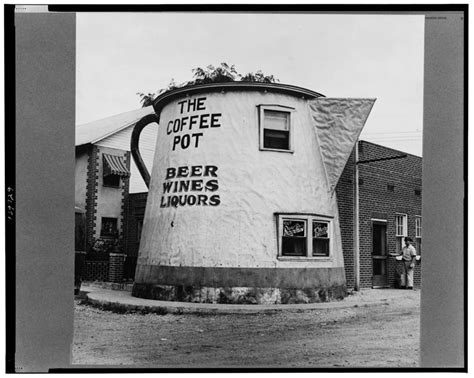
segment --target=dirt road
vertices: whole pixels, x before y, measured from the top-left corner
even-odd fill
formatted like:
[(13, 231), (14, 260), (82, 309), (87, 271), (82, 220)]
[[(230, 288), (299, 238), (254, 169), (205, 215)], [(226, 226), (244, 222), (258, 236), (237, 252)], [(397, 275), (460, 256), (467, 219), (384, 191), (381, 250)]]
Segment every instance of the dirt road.
[(406, 292), (406, 300), (382, 301), (380, 305), (367, 307), (357, 304), (357, 298), (349, 298), (349, 302), (355, 303), (353, 307), (341, 309), (289, 311), (267, 314), (227, 314), (197, 315), (118, 314), (94, 308), (76, 301), (73, 358), (73, 364), (108, 365), (132, 365), (136, 367), (206, 368), (247, 367), (311, 368), (332, 367), (416, 367), (418, 363), (420, 323), (419, 291)]

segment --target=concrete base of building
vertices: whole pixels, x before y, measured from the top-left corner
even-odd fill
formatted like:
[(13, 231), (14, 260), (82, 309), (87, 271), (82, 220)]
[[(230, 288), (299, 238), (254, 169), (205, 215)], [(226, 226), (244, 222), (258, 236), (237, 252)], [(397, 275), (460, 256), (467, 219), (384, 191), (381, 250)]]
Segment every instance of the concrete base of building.
[(138, 267), (132, 295), (136, 297), (158, 300), (204, 303), (247, 304), (288, 304), (324, 302), (343, 299), (347, 294), (344, 272), (343, 268), (225, 268), (191, 267), (149, 266), (142, 265)]

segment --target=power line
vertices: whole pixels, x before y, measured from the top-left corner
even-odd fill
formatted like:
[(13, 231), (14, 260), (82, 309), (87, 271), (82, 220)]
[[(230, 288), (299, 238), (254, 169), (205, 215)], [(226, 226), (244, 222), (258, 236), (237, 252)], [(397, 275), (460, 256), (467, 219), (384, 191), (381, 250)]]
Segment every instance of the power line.
[(364, 136), (369, 137), (367, 136), (374, 137), (378, 138), (383, 137), (381, 138), (386, 137), (390, 138), (395, 137), (402, 137), (406, 138), (413, 137), (420, 137), (424, 136), (421, 134), (388, 134), (384, 133), (386, 134), (361, 134), (361, 136)]
[(388, 142), (393, 141), (398, 141), (417, 142), (421, 142), (422, 140), (422, 138), (363, 138), (360, 140), (377, 141), (384, 141)]
[(367, 134), (409, 134), (413, 133), (420, 134), (423, 132), (421, 131), (382, 131), (378, 132), (367, 132)]

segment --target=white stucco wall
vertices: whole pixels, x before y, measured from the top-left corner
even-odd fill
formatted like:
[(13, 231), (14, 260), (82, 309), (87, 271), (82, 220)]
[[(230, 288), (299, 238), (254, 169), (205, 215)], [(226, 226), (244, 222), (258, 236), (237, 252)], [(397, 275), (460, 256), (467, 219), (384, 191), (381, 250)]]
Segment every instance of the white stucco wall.
[[(204, 109), (180, 113), (179, 99), (165, 106), (161, 114), (150, 188), (140, 248), (140, 263), (155, 265), (225, 267), (343, 267), (343, 260), (336, 200), (330, 193), (314, 128), (305, 100), (286, 95), (260, 92), (229, 92), (191, 96), (190, 100), (205, 96)], [(317, 214), (333, 218), (331, 258), (284, 261), (277, 259), (277, 225), (274, 213), (294, 213)], [(218, 179), (218, 189), (214, 191), (177, 192), (173, 194), (218, 195), (221, 203), (217, 206), (193, 206), (161, 207), (162, 196), (165, 200), (170, 194), (163, 194), (163, 183), (176, 180), (165, 180), (167, 168), (194, 165), (217, 166), (217, 177), (194, 177), (202, 180)], [(292, 115), (293, 153), (259, 150), (259, 133), (258, 108), (259, 104), (288, 106), (295, 109)], [(198, 129), (195, 124), (192, 131), (166, 134), (169, 121), (186, 116), (221, 113), (217, 120), (221, 127)], [(203, 134), (199, 139), (199, 146), (195, 148), (193, 139), (189, 148), (172, 150), (174, 137), (197, 132)]]
[(75, 163), (75, 206), (77, 206), (84, 210), (85, 210), (86, 206), (87, 178), (87, 174), (88, 156), (87, 152), (84, 152), (76, 156)]

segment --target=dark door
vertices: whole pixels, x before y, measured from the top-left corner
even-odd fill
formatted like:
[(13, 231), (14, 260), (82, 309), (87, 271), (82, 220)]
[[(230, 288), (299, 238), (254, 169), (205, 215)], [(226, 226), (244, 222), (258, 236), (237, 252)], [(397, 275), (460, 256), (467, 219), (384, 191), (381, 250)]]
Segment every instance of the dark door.
[(388, 286), (387, 273), (387, 237), (386, 233), (387, 227), (385, 222), (379, 222), (373, 221), (373, 247), (372, 252), (373, 274), (373, 288), (380, 288)]

